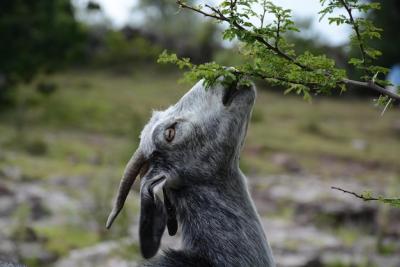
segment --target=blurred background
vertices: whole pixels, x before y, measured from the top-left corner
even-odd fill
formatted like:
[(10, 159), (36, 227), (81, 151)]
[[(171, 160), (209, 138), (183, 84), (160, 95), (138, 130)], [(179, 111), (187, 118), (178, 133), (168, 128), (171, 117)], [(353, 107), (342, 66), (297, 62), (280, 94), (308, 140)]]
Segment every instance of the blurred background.
[[(34, 0), (1, 0), (0, 5), (0, 260), (20, 262), (30, 267), (43, 266), (70, 267), (112, 266), (116, 267), (135, 266), (141, 259), (137, 242), (138, 199), (136, 186), (130, 196), (123, 213), (109, 232), (104, 226), (123, 168), (138, 144), (138, 135), (154, 109), (163, 109), (176, 102), (192, 85), (177, 82), (182, 76), (175, 66), (160, 66), (156, 62), (159, 53), (166, 49), (199, 63), (213, 60), (226, 65), (237, 64), (244, 60), (237, 51), (237, 44), (221, 42), (221, 26), (185, 10), (179, 12), (173, 0)], [(249, 178), (249, 185), (279, 267), (376, 267), (400, 267), (400, 210), (376, 203), (366, 203), (329, 188), (334, 185), (360, 193), (369, 189), (377, 195), (395, 196), (400, 194), (400, 109), (396, 106), (381, 116), (381, 108), (374, 107), (371, 92), (357, 89), (338, 95), (316, 97), (309, 103), (296, 96), (283, 96), (283, 88), (271, 88), (258, 80), (258, 96), (240, 166)], [(295, 21), (303, 32), (288, 37), (295, 43), (298, 51), (310, 50), (317, 53), (324, 53), (335, 59), (338, 66), (346, 68), (350, 76), (358, 79), (358, 73), (347, 65), (347, 58), (358, 51), (350, 48), (348, 41), (349, 29), (330, 26), (325, 19), (319, 23), (317, 13), (320, 8), (318, 0), (290, 1), (276, 1), (276, 4), (293, 9)], [(395, 0), (381, 0), (381, 11), (367, 15), (385, 30), (382, 39), (372, 44), (383, 52), (378, 64), (391, 68), (400, 62), (400, 2)], [(165, 238), (162, 247), (177, 246), (177, 238)]]

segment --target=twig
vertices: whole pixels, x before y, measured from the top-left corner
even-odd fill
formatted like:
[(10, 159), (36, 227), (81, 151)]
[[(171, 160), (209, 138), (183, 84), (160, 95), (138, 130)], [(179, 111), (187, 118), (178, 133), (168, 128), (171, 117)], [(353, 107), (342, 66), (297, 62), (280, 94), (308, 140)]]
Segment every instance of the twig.
[(237, 73), (242, 75), (253, 76), (253, 77), (262, 79), (268, 81), (268, 80), (273, 81), (278, 81), (290, 84), (293, 84), (307, 86), (311, 88), (318, 86), (319, 85), (315, 83), (296, 81), (280, 77), (270, 77), (258, 72), (252, 73), (247, 73), (238, 71)]
[(211, 14), (205, 12), (200, 9), (197, 9), (188, 5), (187, 5), (181, 1), (179, 0), (177, 0), (177, 4), (182, 8), (185, 8), (201, 14), (207, 17), (209, 17), (219, 20), (223, 19), (215, 15)]
[(280, 24), (281, 22), (279, 14), (277, 17), (277, 28), (276, 37), (275, 44), (275, 48), (278, 49), (278, 45), (280, 37)]
[(352, 85), (357, 87), (366, 88), (376, 91), (384, 95), (386, 95), (397, 101), (400, 101), (400, 95), (399, 95), (376, 84), (371, 81), (369, 82), (362, 82), (349, 79), (344, 79), (341, 81), (347, 85)]
[(363, 200), (364, 201), (377, 201), (381, 199), (373, 197), (372, 197), (361, 195), (363, 194), (358, 194), (354, 192), (350, 191), (337, 187), (332, 186), (331, 189), (337, 190), (347, 194), (350, 194), (358, 198)]
[(265, 16), (267, 11), (266, 6), (266, 0), (264, 0), (263, 3), (263, 12), (260, 18), (260, 28), (263, 28), (264, 24)]
[(346, 10), (349, 16), (350, 21), (353, 28), (356, 34), (356, 36), (358, 40), (361, 53), (364, 67), (367, 69), (366, 56), (366, 54), (362, 40), (359, 29), (358, 24), (356, 23), (352, 14), (352, 8), (347, 5), (345, 0), (339, 0), (342, 4), (343, 6)]

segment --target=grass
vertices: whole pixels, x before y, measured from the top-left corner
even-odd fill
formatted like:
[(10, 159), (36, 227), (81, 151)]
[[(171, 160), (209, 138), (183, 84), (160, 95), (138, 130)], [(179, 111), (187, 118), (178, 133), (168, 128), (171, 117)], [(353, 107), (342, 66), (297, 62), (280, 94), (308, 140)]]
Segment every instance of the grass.
[(56, 254), (57, 255), (66, 255), (68, 251), (85, 247), (96, 244), (99, 240), (95, 232), (89, 231), (85, 229), (74, 227), (67, 227), (63, 225), (61, 226), (45, 227), (41, 228), (36, 226), (36, 230), (40, 236), (44, 237), (46, 241), (45, 245), (48, 251)]
[[(365, 165), (379, 165), (381, 170), (398, 172), (398, 161), (400, 150), (400, 144), (398, 134), (392, 125), (397, 121), (398, 110), (393, 110), (381, 117), (378, 109), (372, 106), (371, 101), (367, 99), (358, 100), (328, 99), (316, 99), (310, 104), (292, 96), (283, 98), (281, 95), (261, 92), (258, 98), (255, 113), (259, 119), (250, 126), (247, 142), (247, 148), (258, 147), (260, 152), (257, 158), (264, 157), (265, 161), (272, 152), (285, 152), (295, 156), (309, 172), (320, 172), (327, 174), (322, 168), (321, 159), (331, 159), (329, 163), (333, 161), (346, 163), (359, 162)], [(357, 143), (362, 143), (358, 148)]]

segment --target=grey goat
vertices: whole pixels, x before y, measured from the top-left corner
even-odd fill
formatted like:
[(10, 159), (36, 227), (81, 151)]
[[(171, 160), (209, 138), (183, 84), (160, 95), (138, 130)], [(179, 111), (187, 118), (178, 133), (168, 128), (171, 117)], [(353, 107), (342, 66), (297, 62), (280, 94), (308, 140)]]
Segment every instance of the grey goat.
[[(173, 106), (161, 112), (154, 112), (152, 117), (141, 133), (141, 141), (139, 147), (130, 160), (123, 175), (114, 207), (107, 221), (107, 228), (109, 228), (121, 210), (136, 176), (141, 175), (141, 204), (139, 234), (141, 251), (144, 258), (149, 259), (143, 266), (177, 267), (182, 266), (234, 266), (243, 267), (274, 266), (272, 253), (255, 208), (248, 191), (245, 177), (239, 168), (239, 159), (256, 95), (254, 86), (223, 85), (221, 82), (205, 90), (203, 81), (200, 81)], [(182, 250), (168, 250), (162, 255), (152, 258), (158, 251), (161, 238), (166, 227), (170, 235), (175, 235), (179, 222), (182, 232)]]

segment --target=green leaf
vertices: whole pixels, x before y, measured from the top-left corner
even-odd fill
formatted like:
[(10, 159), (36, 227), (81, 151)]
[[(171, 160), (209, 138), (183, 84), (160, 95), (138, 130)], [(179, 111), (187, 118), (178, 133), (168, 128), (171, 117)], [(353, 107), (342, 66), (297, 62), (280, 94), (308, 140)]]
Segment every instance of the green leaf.
[(363, 64), (363, 60), (356, 58), (351, 58), (348, 62), (348, 63), (357, 67), (362, 65)]
[(400, 197), (399, 199), (395, 199), (381, 198), (380, 201), (386, 204), (388, 204), (394, 207), (399, 208), (400, 208)]

